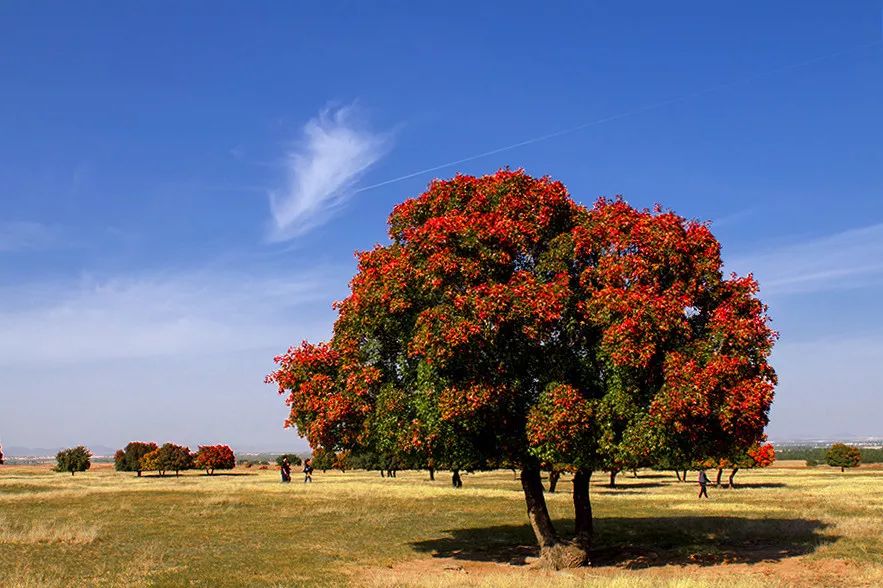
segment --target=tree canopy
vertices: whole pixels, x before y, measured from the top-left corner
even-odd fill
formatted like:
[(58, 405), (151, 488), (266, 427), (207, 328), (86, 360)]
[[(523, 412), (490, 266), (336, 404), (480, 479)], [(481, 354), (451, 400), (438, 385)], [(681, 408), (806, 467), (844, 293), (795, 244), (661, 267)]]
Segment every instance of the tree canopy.
[(142, 466), (144, 470), (150, 470), (157, 471), (160, 476), (165, 476), (167, 471), (174, 471), (177, 477), (181, 470), (191, 469), (193, 466), (193, 456), (190, 451), (189, 448), (171, 443), (165, 443), (160, 447), (146, 454), (142, 459)]
[[(267, 380), (277, 384), (291, 412), (286, 425), (295, 426), (314, 448), (366, 450), (459, 469), (481, 468), (502, 462), (519, 465), (530, 519), (546, 561), (584, 562), (591, 525), (587, 480), (593, 470), (609, 468), (611, 463), (652, 463), (676, 453), (688, 463), (751, 446), (762, 438), (776, 379), (767, 359), (775, 339), (752, 277), (723, 276), (719, 245), (708, 226), (664, 210), (637, 210), (620, 199), (600, 199), (589, 209), (573, 201), (560, 181), (531, 177), (521, 171), (502, 170), (493, 175), (434, 181), (425, 193), (396, 206), (389, 218), (389, 243), (358, 254), (358, 268), (348, 297), (335, 305), (339, 314), (329, 343), (302, 343), (277, 358), (278, 368)], [(546, 510), (540, 479), (540, 462), (566, 464), (576, 470), (577, 551), (559, 539)]]

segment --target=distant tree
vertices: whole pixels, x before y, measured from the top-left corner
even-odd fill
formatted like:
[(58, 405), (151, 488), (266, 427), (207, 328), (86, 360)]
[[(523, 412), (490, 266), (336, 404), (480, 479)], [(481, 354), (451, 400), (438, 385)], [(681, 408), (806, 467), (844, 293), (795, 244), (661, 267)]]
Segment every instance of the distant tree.
[(290, 466), (299, 466), (302, 464), (302, 460), (297, 454), (283, 454), (276, 457), (275, 461), (276, 465), (281, 467), (283, 461), (287, 456)]
[(4, 462), (2, 448), (2, 446), (0, 446), (0, 464), (1, 466)]
[(127, 444), (125, 448), (117, 451), (114, 456), (115, 468), (117, 471), (136, 472), (138, 477), (142, 475), (142, 460), (144, 456), (158, 448), (157, 443), (134, 441)]
[(329, 469), (334, 468), (335, 452), (320, 448), (315, 450), (312, 455), (312, 464), (315, 469), (322, 470), (324, 474)]
[(205, 470), (207, 475), (213, 475), (215, 470), (225, 470), (234, 469), (236, 462), (235, 457), (231, 448), (226, 445), (211, 445), (209, 446), (200, 446), (195, 456), (194, 464), (196, 468)]
[(334, 458), (333, 463), (333, 468), (345, 473), (347, 469), (351, 469), (349, 462), (350, 452), (345, 450), (337, 453)]
[(55, 470), (59, 472), (70, 472), (72, 476), (76, 472), (82, 472), (88, 470), (91, 466), (91, 452), (84, 446), (78, 446), (73, 448), (65, 449), (57, 453), (56, 458), (57, 464)]
[(805, 460), (805, 465), (808, 467), (814, 467), (819, 465), (817, 460), (811, 458)]
[(848, 467), (856, 467), (861, 461), (861, 453), (858, 448), (841, 443), (837, 443), (830, 447), (826, 454), (826, 461), (828, 465), (835, 467), (840, 467), (842, 472)]
[(146, 454), (142, 460), (142, 469), (157, 471), (160, 476), (165, 476), (167, 471), (174, 471), (177, 478), (179, 471), (193, 468), (193, 456), (188, 447), (181, 446), (170, 443), (166, 443), (162, 446)]

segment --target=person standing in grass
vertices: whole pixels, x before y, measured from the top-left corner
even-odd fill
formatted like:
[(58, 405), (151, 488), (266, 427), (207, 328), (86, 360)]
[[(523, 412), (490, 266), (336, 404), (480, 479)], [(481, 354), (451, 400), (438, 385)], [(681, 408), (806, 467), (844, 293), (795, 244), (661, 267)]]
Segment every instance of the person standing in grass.
[(305, 477), (304, 479), (304, 483), (311, 483), (312, 479), (311, 475), (313, 471), (312, 463), (312, 459), (306, 459), (304, 463), (303, 473)]
[(700, 469), (698, 478), (698, 482), (700, 487), (698, 498), (700, 499), (703, 497), (708, 498), (707, 490), (707, 486), (709, 482), (709, 479), (706, 474), (704, 469)]
[(285, 456), (282, 461), (281, 468), (282, 483), (289, 483), (291, 480), (291, 468), (289, 460), (287, 456)]

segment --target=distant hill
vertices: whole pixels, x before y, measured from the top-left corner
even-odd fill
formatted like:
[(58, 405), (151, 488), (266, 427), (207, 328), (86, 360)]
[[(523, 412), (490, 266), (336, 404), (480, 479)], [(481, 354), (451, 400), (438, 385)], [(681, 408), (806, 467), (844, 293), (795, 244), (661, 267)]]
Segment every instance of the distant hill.
[[(3, 448), (4, 455), (11, 457), (53, 457), (62, 449), (66, 447), (46, 448), (23, 447), (17, 446), (9, 446)], [(101, 445), (86, 445), (92, 452), (95, 457), (111, 457), (115, 453), (116, 449)]]

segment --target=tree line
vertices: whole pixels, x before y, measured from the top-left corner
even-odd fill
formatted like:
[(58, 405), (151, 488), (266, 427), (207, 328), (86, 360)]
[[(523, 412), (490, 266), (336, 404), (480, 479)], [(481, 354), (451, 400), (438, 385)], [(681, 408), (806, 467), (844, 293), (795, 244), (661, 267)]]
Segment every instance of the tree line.
[[(813, 466), (821, 464), (826, 464), (838, 467), (840, 465), (829, 462), (828, 457), (834, 447), (842, 445), (853, 448), (858, 454), (860, 463), (883, 463), (883, 448), (873, 448), (849, 446), (843, 443), (837, 443), (828, 447), (806, 446), (791, 446), (779, 448), (778, 453), (780, 459), (787, 460), (796, 460), (805, 461), (808, 466)], [(844, 450), (839, 449), (835, 451), (834, 455)]]

